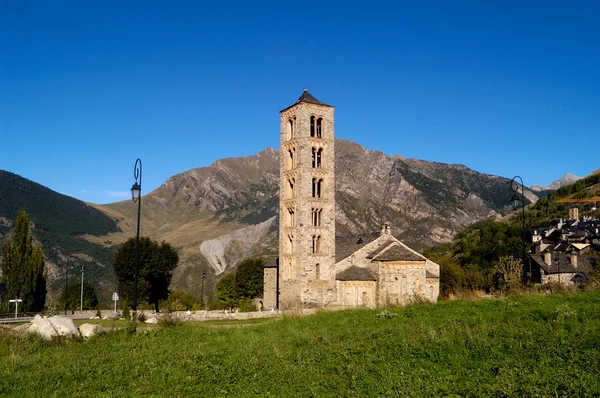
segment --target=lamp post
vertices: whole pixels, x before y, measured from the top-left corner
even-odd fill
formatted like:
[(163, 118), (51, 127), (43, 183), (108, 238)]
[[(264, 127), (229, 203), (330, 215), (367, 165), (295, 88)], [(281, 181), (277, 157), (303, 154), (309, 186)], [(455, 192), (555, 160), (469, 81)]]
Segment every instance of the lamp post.
[[(133, 309), (134, 325), (137, 318), (137, 289), (138, 285), (139, 263), (139, 248), (140, 226), (141, 195), (142, 171), (142, 164), (141, 159), (138, 158), (135, 163), (134, 168), (134, 174), (135, 182), (132, 186), (131, 190), (132, 196), (132, 200), (138, 204), (137, 219), (136, 248), (134, 280), (133, 301)], [(137, 182), (139, 177), (139, 183)]]
[[(140, 258), (140, 212), (142, 205), (142, 160), (138, 158), (133, 167), (133, 177), (135, 181), (131, 187), (131, 199), (138, 204), (138, 213), (137, 232), (135, 236), (135, 270), (133, 276), (133, 318), (135, 323), (137, 316), (137, 285), (138, 275), (140, 270), (139, 266)], [(138, 185), (138, 176), (140, 180)]]
[(70, 262), (70, 257), (68, 257), (67, 260), (65, 270), (65, 316), (67, 316), (68, 304), (68, 273)]
[(83, 292), (84, 286), (83, 288), (84, 276), (84, 266), (82, 263), (81, 268), (81, 299), (80, 310), (83, 311)]
[[(519, 176), (514, 176), (511, 182), (511, 187), (513, 194), (511, 198), (511, 203), (514, 210), (518, 210), (520, 204), (522, 211), (522, 256), (523, 266), (525, 269), (526, 257), (526, 241), (525, 218), (525, 214), (524, 209), (525, 205), (524, 200), (524, 186), (522, 178)], [(529, 283), (531, 276), (531, 265), (529, 264), (525, 278), (525, 283)], [(521, 191), (521, 197), (519, 198), (518, 192), (519, 184), (515, 179), (520, 179)]]
[(206, 277), (206, 273), (204, 270), (202, 276), (201, 293), (201, 308), (204, 309), (204, 292), (203, 294), (204, 288), (204, 281)]

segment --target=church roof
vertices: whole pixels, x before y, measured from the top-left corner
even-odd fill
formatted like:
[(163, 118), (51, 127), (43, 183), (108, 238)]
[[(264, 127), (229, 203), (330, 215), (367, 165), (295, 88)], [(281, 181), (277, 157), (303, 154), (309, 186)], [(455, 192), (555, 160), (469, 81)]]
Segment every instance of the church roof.
[(369, 269), (356, 266), (352, 266), (341, 272), (336, 275), (336, 280), (345, 281), (376, 281), (377, 279), (373, 273)]
[(302, 94), (294, 104), (286, 108), (281, 111), (282, 112), (292, 107), (293, 106), (303, 102), (308, 103), (320, 105), (329, 107), (333, 107), (331, 106), (321, 102), (309, 93), (307, 89), (304, 89), (303, 93)]
[(336, 263), (348, 257), (361, 248), (368, 244), (372, 242), (380, 236), (381, 236), (379, 232), (373, 232), (371, 233), (351, 235), (336, 236)]
[(415, 253), (405, 247), (401, 245), (396, 242), (391, 242), (382, 250), (379, 249), (369, 254), (369, 255), (366, 257), (375, 261), (424, 261), (427, 259), (422, 256)]

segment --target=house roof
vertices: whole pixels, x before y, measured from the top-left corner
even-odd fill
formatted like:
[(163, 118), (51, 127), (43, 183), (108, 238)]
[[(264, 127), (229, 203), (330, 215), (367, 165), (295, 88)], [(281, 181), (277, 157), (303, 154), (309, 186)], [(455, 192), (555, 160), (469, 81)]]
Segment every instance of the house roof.
[(352, 266), (341, 272), (336, 275), (336, 280), (345, 281), (376, 281), (377, 279), (375, 275), (369, 269), (356, 266)]
[(279, 112), (282, 112), (300, 103), (308, 103), (315, 104), (328, 107), (333, 107), (331, 106), (321, 102), (309, 93), (307, 89), (304, 89), (303, 93), (293, 105), (289, 106), (281, 111)]
[(586, 274), (592, 272), (596, 267), (600, 265), (600, 259), (596, 256), (577, 255), (577, 266), (573, 265), (570, 260), (571, 256), (561, 252), (556, 252), (551, 257), (551, 263), (547, 264), (544, 260), (544, 256), (535, 254), (529, 255), (533, 262), (540, 266), (547, 274), (578, 273), (584, 273)]

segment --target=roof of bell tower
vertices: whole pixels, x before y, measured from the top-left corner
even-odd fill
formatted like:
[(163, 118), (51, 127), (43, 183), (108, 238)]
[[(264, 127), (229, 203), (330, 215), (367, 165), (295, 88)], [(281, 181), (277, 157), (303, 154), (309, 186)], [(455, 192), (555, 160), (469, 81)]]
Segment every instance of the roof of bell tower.
[(328, 107), (333, 107), (333, 106), (323, 103), (318, 100), (312, 95), (309, 93), (307, 89), (304, 89), (303, 93), (302, 94), (294, 104), (288, 107), (287, 107), (280, 112), (282, 112), (300, 103), (308, 103), (315, 104)]

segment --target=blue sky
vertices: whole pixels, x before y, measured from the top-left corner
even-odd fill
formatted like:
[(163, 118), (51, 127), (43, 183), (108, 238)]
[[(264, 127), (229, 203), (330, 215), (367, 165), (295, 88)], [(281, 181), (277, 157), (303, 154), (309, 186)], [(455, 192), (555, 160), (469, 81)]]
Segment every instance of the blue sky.
[(480, 172), (508, 177), (522, 176), (526, 185), (548, 184), (568, 172), (582, 176), (600, 168), (597, 147), (600, 117), (600, 2), (517, 1), (331, 2), (210, 2), (120, 1), (0, 1), (0, 167), (63, 193), (96, 204), (128, 199), (136, 157), (143, 160), (143, 192), (148, 193), (171, 176), (193, 168), (207, 166), (219, 158), (249, 156), (268, 147), (279, 148), (279, 111), (295, 102), (306, 86), (317, 99), (335, 106), (336, 136), (394, 155), (448, 163), (459, 163)]

